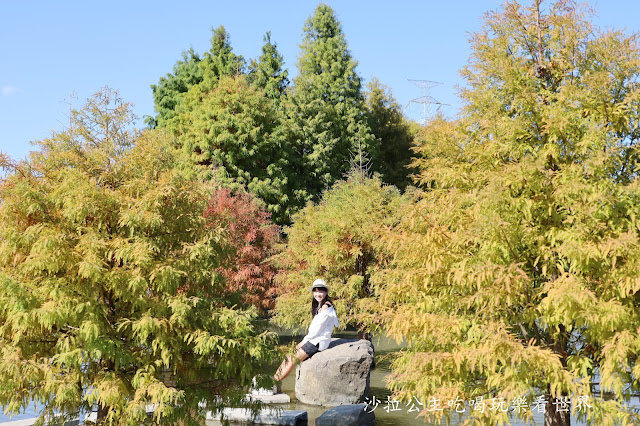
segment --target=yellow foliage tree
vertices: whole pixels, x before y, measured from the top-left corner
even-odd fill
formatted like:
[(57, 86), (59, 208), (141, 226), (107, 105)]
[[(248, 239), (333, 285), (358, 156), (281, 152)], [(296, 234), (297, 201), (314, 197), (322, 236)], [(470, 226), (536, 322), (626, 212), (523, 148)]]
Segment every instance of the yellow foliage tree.
[(557, 1), (544, 9), (537, 0), (531, 7), (508, 1), (500, 11), (487, 14), (483, 29), (472, 37), (472, 56), (463, 73), (469, 86), (461, 92), (465, 105), (458, 120), (434, 119), (422, 130), (416, 165), (420, 171), (416, 181), (423, 189), (413, 209), (385, 240), (394, 254), (390, 265), (372, 279), (379, 299), (379, 321), (394, 337), (407, 339), (410, 347), (394, 361), (390, 386), (403, 398), (419, 397), (424, 403), (423, 415), (437, 418), (454, 414), (457, 408), (466, 407), (466, 424), (507, 424), (513, 416), (530, 422), (534, 411), (544, 410), (546, 425), (570, 425), (570, 413), (597, 424), (638, 424), (640, 416), (625, 405), (640, 388), (640, 220), (640, 188), (637, 144), (640, 137), (640, 49), (637, 36), (592, 27), (582, 8), (569, 1)]
[(225, 226), (208, 226), (203, 214), (211, 191), (205, 185), (185, 179), (173, 171), (176, 162), (161, 131), (139, 133), (131, 129), (131, 109), (113, 91), (106, 90), (89, 99), (82, 109), (73, 111), (69, 128), (38, 143), (39, 149), (23, 164), (10, 164), (5, 157), (0, 164), (12, 168), (6, 178), (0, 180), (0, 406), (12, 414), (34, 402), (41, 409), (40, 421), (61, 422), (97, 407), (98, 424), (140, 424), (146, 420), (146, 407), (153, 405), (155, 422), (197, 421), (204, 411), (198, 408), (202, 403), (215, 412), (231, 400), (241, 401), (248, 385), (271, 355), (269, 336), (254, 327), (255, 310), (240, 310), (227, 295), (223, 278), (216, 272), (225, 258)]
[(338, 182), (324, 194), (322, 200), (317, 204), (310, 203), (294, 217), (294, 224), (285, 230), (288, 236), (286, 247), (275, 259), (281, 270), (276, 277), (280, 294), (277, 301), (275, 321), (289, 327), (305, 327), (311, 321), (309, 285), (318, 277), (324, 278), (331, 287), (330, 296), (338, 301), (336, 308), (342, 324), (354, 325), (363, 336), (369, 331), (361, 317), (370, 311), (370, 306), (375, 303), (369, 278), (386, 260), (389, 254), (377, 243), (385, 228), (395, 225), (399, 220), (401, 208), (406, 204), (396, 187), (383, 184), (378, 178), (368, 178), (360, 171), (353, 171), (347, 180)]

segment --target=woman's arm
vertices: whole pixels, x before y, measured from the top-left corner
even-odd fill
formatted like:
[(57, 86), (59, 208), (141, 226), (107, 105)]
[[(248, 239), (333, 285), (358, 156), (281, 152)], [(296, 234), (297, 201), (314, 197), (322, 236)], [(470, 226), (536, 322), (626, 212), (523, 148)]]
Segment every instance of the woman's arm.
[[(302, 339), (301, 345), (314, 338), (318, 336), (325, 327), (327, 325), (334, 321), (335, 316), (335, 310), (332, 305), (331, 307), (325, 305), (322, 309), (314, 318), (311, 323), (309, 327), (308, 334)], [(337, 322), (336, 318), (335, 322)]]

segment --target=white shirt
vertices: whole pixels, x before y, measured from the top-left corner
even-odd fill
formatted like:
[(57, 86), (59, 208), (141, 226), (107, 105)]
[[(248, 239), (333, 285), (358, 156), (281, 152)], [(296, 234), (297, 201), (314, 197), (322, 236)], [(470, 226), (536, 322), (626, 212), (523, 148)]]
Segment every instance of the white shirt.
[(333, 306), (326, 309), (322, 309), (313, 319), (309, 327), (308, 334), (303, 338), (302, 342), (303, 344), (307, 342), (318, 346), (319, 351), (326, 350), (331, 341), (331, 337), (333, 330), (333, 328), (338, 326), (338, 321), (336, 312)]

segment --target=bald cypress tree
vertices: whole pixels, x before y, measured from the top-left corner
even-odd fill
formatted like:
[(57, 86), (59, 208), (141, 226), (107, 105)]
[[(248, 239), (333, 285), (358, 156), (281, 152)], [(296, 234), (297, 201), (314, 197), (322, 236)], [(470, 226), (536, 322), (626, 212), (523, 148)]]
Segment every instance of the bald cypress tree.
[(39, 149), (24, 163), (11, 165), (0, 156), (0, 166), (12, 168), (7, 177), (0, 180), (0, 406), (14, 414), (34, 401), (40, 409), (41, 419), (48, 423), (56, 414), (68, 419), (98, 407), (98, 424), (140, 424), (146, 421), (146, 406), (155, 405), (154, 422), (163, 423), (187, 422), (203, 414), (200, 403), (215, 411), (232, 399), (242, 401), (246, 387), (271, 352), (265, 336), (254, 328), (255, 310), (238, 308), (237, 299), (231, 297), (219, 271), (228, 258), (227, 223), (210, 221), (202, 217), (211, 191), (208, 185), (182, 177), (174, 171), (175, 160), (164, 133), (156, 129), (140, 134), (131, 128), (131, 109), (112, 92), (104, 91), (90, 99), (85, 107), (72, 113), (70, 128), (38, 143)]
[(182, 105), (178, 107), (176, 116), (168, 126), (176, 136), (181, 152), (181, 165), (188, 174), (195, 174), (200, 178), (206, 180), (214, 179), (229, 186), (241, 186), (264, 202), (273, 219), (279, 224), (288, 223), (290, 216), (305, 202), (296, 198), (291, 186), (297, 177), (289, 171), (290, 149), (282, 131), (282, 114), (261, 88), (249, 84), (245, 75), (235, 77), (225, 77), (218, 79), (206, 77), (200, 85), (194, 87), (184, 96)]
[(408, 339), (410, 346), (393, 364), (392, 388), (407, 399), (416, 396), (425, 401), (423, 414), (434, 417), (451, 414), (465, 403), (470, 423), (493, 424), (509, 423), (511, 415), (531, 422), (533, 411), (545, 412), (545, 425), (569, 426), (571, 414), (595, 424), (639, 424), (638, 412), (626, 404), (640, 389), (640, 221), (640, 188), (638, 178), (640, 47), (638, 35), (595, 28), (582, 8), (565, 0), (543, 5), (536, 1), (529, 5), (507, 2), (501, 10), (487, 14), (484, 27), (472, 37), (472, 57), (463, 72), (469, 85), (462, 93), (465, 106), (457, 120), (433, 119), (418, 138), (418, 183), (425, 191), (386, 243), (396, 248), (391, 264), (375, 279), (379, 292), (380, 317), (391, 334)]
[(304, 187), (310, 197), (315, 196), (343, 177), (350, 167), (350, 157), (363, 146), (371, 159), (376, 158), (373, 149), (373, 138), (364, 117), (363, 95), (361, 89), (361, 81), (356, 71), (357, 62), (351, 55), (340, 24), (333, 10), (325, 4), (320, 4), (304, 26), (304, 36), (298, 61), (298, 74), (294, 80), (294, 86), (289, 107), (289, 115), (295, 142), (295, 149), (302, 160)]
[(252, 61), (249, 67), (248, 79), (250, 83), (264, 89), (265, 95), (266, 96), (277, 101), (284, 93), (289, 84), (288, 71), (283, 69), (284, 63), (284, 59), (277, 49), (276, 44), (271, 41), (271, 33), (267, 32), (264, 37), (264, 43), (260, 57), (256, 60)]
[(173, 68), (173, 72), (161, 77), (157, 85), (151, 85), (154, 102), (154, 108), (157, 114), (151, 121), (153, 127), (164, 124), (169, 119), (175, 115), (175, 109), (179, 102), (181, 94), (187, 92), (189, 88), (201, 82), (203, 77), (203, 71), (200, 65), (201, 58), (192, 48), (187, 51), (183, 52), (181, 60), (177, 61)]
[(230, 37), (224, 26), (221, 25), (217, 28), (212, 30), (211, 47), (203, 56), (202, 65), (204, 72), (208, 72), (219, 78), (223, 76), (235, 76), (244, 73), (245, 67), (245, 61), (243, 57), (234, 53), (231, 44)]
[(389, 250), (378, 243), (385, 229), (397, 223), (408, 203), (395, 187), (383, 184), (378, 178), (367, 178), (361, 170), (353, 169), (346, 180), (337, 181), (333, 187), (323, 193), (322, 198), (317, 204), (310, 203), (295, 215), (292, 226), (286, 229), (288, 239), (283, 251), (273, 258), (279, 269), (276, 279), (280, 287), (275, 319), (279, 324), (289, 327), (297, 327), (309, 321), (305, 302), (308, 298), (308, 283), (320, 275), (330, 284), (332, 297), (338, 302), (337, 307), (342, 323), (355, 326), (362, 337), (368, 334), (361, 317), (366, 315), (370, 306), (376, 304), (369, 278), (389, 260)]
[(230, 37), (223, 25), (212, 30), (211, 47), (202, 57), (192, 49), (182, 53), (182, 59), (174, 65), (173, 72), (161, 77), (157, 85), (151, 85), (154, 101), (154, 107), (157, 114), (152, 121), (153, 126), (165, 126), (176, 114), (176, 109), (182, 102), (183, 95), (191, 88), (200, 84), (205, 79), (205, 74), (209, 75), (209, 79), (218, 79), (222, 76), (234, 76), (244, 72), (245, 62), (243, 57), (234, 53), (230, 42)]
[(367, 86), (366, 99), (366, 114), (367, 122), (375, 138), (376, 156), (370, 167), (372, 172), (380, 173), (383, 181), (404, 190), (410, 182), (409, 175), (415, 171), (410, 166), (413, 154), (412, 149), (414, 145), (414, 134), (409, 123), (403, 116), (401, 107), (393, 97), (390, 88), (380, 83), (375, 77)]

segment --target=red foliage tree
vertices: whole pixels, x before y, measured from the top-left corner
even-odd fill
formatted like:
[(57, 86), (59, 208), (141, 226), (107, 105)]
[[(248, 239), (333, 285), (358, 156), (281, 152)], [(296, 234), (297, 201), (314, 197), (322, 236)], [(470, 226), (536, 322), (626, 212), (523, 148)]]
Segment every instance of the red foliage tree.
[(273, 308), (276, 292), (273, 282), (276, 270), (270, 263), (264, 261), (274, 253), (275, 247), (280, 238), (280, 228), (270, 221), (270, 215), (257, 201), (253, 196), (241, 190), (233, 191), (228, 188), (221, 188), (214, 192), (204, 213), (208, 226), (224, 228), (227, 232), (228, 254), (226, 260), (218, 270), (227, 280), (227, 290), (231, 293), (237, 293), (242, 302), (254, 305), (262, 311)]

